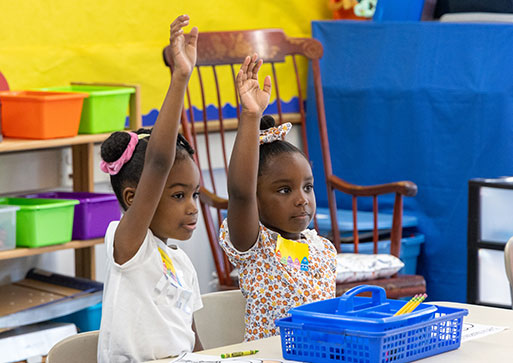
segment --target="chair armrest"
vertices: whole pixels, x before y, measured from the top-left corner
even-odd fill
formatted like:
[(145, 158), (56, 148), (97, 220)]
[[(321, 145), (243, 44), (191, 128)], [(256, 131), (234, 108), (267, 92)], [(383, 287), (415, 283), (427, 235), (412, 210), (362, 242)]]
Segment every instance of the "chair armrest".
[(222, 209), (226, 210), (228, 207), (228, 200), (224, 198), (220, 197), (204, 188), (205, 187), (200, 187), (200, 201), (205, 204), (218, 209)]
[(405, 196), (415, 196), (417, 193), (417, 185), (410, 181), (402, 181), (391, 183), (366, 186), (355, 185), (347, 182), (332, 174), (329, 179), (329, 180), (333, 187), (338, 190), (354, 196), (371, 196), (392, 193), (398, 193)]

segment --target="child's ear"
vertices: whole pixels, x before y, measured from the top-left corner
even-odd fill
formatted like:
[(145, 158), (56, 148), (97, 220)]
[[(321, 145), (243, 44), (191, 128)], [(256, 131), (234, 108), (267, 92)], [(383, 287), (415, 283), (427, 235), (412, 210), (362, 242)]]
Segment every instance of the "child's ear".
[(125, 206), (126, 204), (127, 208), (129, 208), (133, 202), (133, 200), (135, 196), (135, 191), (136, 189), (132, 187), (127, 187), (123, 190), (122, 195)]

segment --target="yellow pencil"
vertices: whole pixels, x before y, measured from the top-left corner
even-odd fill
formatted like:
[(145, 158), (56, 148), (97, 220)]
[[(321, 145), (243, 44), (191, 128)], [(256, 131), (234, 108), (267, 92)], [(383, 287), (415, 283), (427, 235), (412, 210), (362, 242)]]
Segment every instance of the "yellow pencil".
[(424, 301), (427, 296), (427, 294), (423, 294), (416, 302), (409, 307), (407, 311), (403, 312), (405, 313), (409, 313), (413, 311), (418, 305)]
[(395, 316), (403, 314), (403, 313), (409, 306), (413, 304), (420, 295), (417, 294), (406, 303), (401, 309), (397, 311), (394, 315)]

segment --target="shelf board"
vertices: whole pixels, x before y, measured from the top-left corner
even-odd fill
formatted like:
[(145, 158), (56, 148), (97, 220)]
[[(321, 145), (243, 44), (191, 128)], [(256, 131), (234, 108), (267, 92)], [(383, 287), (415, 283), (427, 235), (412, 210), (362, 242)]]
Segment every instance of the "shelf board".
[[(4, 153), (53, 148), (65, 147), (75, 145), (103, 142), (111, 133), (104, 133), (102, 134), (83, 134), (68, 138), (44, 139), (45, 140), (26, 139), (4, 138), (0, 143), (0, 153)], [(283, 122), (300, 123), (301, 117), (300, 113), (285, 113), (283, 116)], [(223, 121), (225, 130), (237, 130), (238, 122), (236, 118), (228, 118)], [(209, 131), (215, 131), (220, 129), (220, 122), (216, 120), (211, 120), (207, 122)], [(203, 122), (197, 121), (194, 125), (197, 133), (204, 133), (204, 127)], [(278, 122), (278, 115), (273, 115)]]
[(43, 149), (63, 147), (74, 145), (103, 142), (111, 133), (105, 133), (103, 134), (78, 135), (74, 137), (66, 138), (49, 139), (41, 140), (26, 139), (4, 138), (0, 143), (0, 153), (4, 153), (22, 151)]
[(6, 260), (16, 258), (29, 256), (42, 254), (61, 250), (72, 249), (78, 249), (90, 247), (104, 242), (104, 238), (96, 238), (98, 239), (84, 240), (74, 240), (66, 243), (46, 246), (37, 248), (17, 248), (8, 250), (0, 251), (0, 260)]

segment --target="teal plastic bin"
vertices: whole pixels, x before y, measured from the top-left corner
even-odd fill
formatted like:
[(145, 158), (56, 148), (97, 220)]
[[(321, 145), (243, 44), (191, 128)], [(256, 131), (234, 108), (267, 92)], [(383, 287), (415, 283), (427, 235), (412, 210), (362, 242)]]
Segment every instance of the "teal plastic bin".
[(0, 205), (14, 205), (20, 208), (16, 214), (16, 246), (21, 247), (39, 247), (67, 242), (71, 241), (73, 223), (74, 207), (80, 201), (70, 199), (66, 200), (56, 199), (22, 198), (0, 198)]
[(68, 86), (44, 88), (43, 90), (49, 91), (68, 92), (88, 93), (89, 97), (84, 99), (83, 107), (80, 122), (78, 134), (91, 134), (104, 133), (123, 130), (125, 126), (128, 108), (129, 104), (130, 94), (135, 93), (135, 89), (128, 87), (94, 86), (92, 85), (72, 85)]
[(55, 322), (60, 322), (71, 323), (75, 324), (80, 332), (84, 332), (96, 330), (100, 329), (101, 318), (102, 314), (102, 302), (92, 306), (78, 311), (74, 313), (51, 320)]

